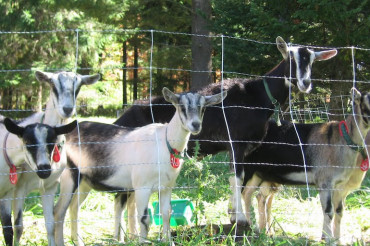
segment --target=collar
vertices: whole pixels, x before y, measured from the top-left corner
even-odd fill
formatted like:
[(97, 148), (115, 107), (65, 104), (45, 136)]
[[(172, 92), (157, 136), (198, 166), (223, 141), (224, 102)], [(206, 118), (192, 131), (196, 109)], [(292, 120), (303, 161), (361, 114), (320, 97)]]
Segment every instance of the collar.
[(357, 152), (361, 153), (363, 159), (367, 159), (367, 155), (364, 146), (361, 146), (354, 143), (348, 133), (348, 127), (345, 121), (341, 121), (339, 124), (339, 129), (340, 135), (344, 138), (346, 142), (349, 147)]
[(3, 147), (3, 155), (6, 162), (10, 169), (9, 178), (11, 183), (14, 185), (17, 183), (18, 179), (16, 171), (16, 167), (11, 161), (6, 151), (6, 145), (9, 134), (9, 132), (7, 132), (4, 138)]
[(3, 154), (6, 162), (9, 167), (12, 168), (14, 166), (15, 166), (11, 161), (7, 153), (6, 149), (7, 141), (9, 134), (9, 132), (7, 132), (4, 138), (3, 147)]
[(169, 142), (167, 138), (167, 126), (166, 128), (165, 137), (166, 141), (166, 145), (170, 154), (170, 162), (172, 167), (174, 168), (178, 168), (180, 165), (180, 159), (182, 159), (184, 160), (188, 158), (184, 157), (185, 150), (181, 152), (171, 147)]
[(175, 155), (176, 158), (184, 158), (183, 155), (185, 151), (180, 152), (177, 150), (171, 147), (167, 137), (167, 127), (166, 129), (166, 137), (165, 135), (166, 140), (166, 144), (168, 149), (170, 153), (170, 154)]
[(281, 126), (281, 123), (279, 115), (280, 107), (280, 103), (273, 97), (266, 80), (267, 79), (263, 78), (263, 84), (266, 92), (268, 96), (275, 108), (274, 107), (274, 112), (273, 116), (275, 120), (276, 121), (278, 126)]

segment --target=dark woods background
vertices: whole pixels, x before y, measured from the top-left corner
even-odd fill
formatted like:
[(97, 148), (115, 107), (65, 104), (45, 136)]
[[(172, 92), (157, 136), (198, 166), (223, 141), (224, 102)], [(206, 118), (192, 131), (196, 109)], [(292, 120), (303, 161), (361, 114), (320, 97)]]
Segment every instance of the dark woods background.
[[(103, 77), (101, 82), (81, 92), (79, 99), (80, 108), (79, 113), (83, 115), (98, 115), (115, 116), (117, 110), (133, 103), (134, 99), (147, 98), (150, 92), (150, 77), (152, 80), (153, 94), (158, 96), (163, 86), (179, 91), (197, 88), (209, 83), (220, 81), (222, 39), (219, 34), (224, 35), (224, 77), (262, 75), (272, 68), (282, 59), (274, 44), (276, 37), (281, 35), (287, 42), (324, 47), (360, 47), (366, 50), (354, 49), (357, 86), (360, 90), (369, 90), (369, 33), (370, 27), (369, 2), (365, 0), (332, 0), (328, 1), (312, 0), (235, 1), (231, 0), (179, 0), (175, 1), (161, 0), (59, 0), (16, 0), (14, 1), (0, 1), (0, 57), (0, 110), (22, 110), (14, 112), (2, 111), (1, 114), (10, 114), (15, 117), (22, 117), (32, 112), (43, 108), (49, 93), (49, 86), (36, 82), (34, 72), (38, 69), (51, 72), (63, 70), (76, 71), (83, 74), (101, 73)], [(320, 95), (320, 101), (331, 102), (330, 109), (343, 109), (343, 102), (333, 98), (348, 94), (353, 81), (352, 52), (350, 48), (338, 49), (339, 54), (329, 62), (315, 63), (313, 78), (321, 80), (315, 81), (314, 96)], [(307, 95), (297, 95), (298, 101), (307, 101)], [(76, 51), (78, 41), (78, 59), (76, 68)], [(213, 37), (187, 35), (193, 33)], [(321, 81), (329, 78), (336, 81), (326, 82)], [(308, 107), (298, 103), (297, 107)], [(248, 39), (267, 43), (252, 42)]]

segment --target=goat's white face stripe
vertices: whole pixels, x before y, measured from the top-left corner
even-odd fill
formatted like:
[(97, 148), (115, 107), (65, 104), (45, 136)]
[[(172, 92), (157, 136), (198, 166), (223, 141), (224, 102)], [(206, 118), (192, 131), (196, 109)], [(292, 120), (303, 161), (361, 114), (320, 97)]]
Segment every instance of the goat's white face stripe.
[[(37, 167), (41, 164), (50, 164), (50, 154), (47, 147), (47, 128), (41, 127), (42, 128), (38, 127), (34, 129), (35, 138), (37, 142), (33, 144), (38, 146), (35, 146), (36, 150), (36, 154), (34, 156), (33, 154), (29, 152), (27, 148), (25, 148), (27, 159), (30, 163), (29, 163), (32, 169), (37, 170)], [(36, 160), (33, 158), (36, 157)]]
[(306, 48), (292, 47), (290, 50), (296, 64), (296, 71), (297, 85), (300, 90), (307, 93), (311, 91), (312, 87), (311, 78), (311, 71), (312, 65), (315, 59), (315, 53), (311, 50)]
[(50, 160), (48, 157), (49, 155), (46, 143), (47, 143), (46, 139), (47, 133), (47, 129), (45, 128), (36, 128), (35, 131), (35, 136), (38, 141), (37, 152), (37, 164), (41, 164), (39, 163), (45, 164), (49, 164)]
[(179, 115), (182, 122), (184, 128), (188, 130), (192, 133), (199, 133), (201, 129), (201, 124), (203, 113), (203, 109), (205, 105), (205, 98), (202, 96), (198, 94), (186, 93), (188, 94), (180, 95), (179, 104)]
[(81, 78), (75, 74), (70, 72), (65, 72), (54, 75), (52, 79), (52, 82), (54, 85), (55, 90), (53, 90), (55, 95), (53, 100), (55, 105), (58, 109), (58, 112), (62, 118), (66, 118), (70, 117), (73, 113), (75, 109), (75, 98), (78, 94), (81, 83)]

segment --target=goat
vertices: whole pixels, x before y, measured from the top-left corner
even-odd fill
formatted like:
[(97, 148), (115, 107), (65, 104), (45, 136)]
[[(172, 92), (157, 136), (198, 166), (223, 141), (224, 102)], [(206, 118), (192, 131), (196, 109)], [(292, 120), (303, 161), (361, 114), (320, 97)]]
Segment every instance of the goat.
[[(11, 218), (11, 208), (12, 198), (15, 197), (13, 201), (13, 209), (15, 218), (14, 222), (16, 234), (15, 241), (17, 245), (23, 231), (23, 224), (22, 217), (25, 197), (34, 189), (40, 189), (42, 196), (42, 201), (49, 245), (55, 245), (54, 235), (54, 223), (53, 218), (54, 196), (57, 189), (59, 177), (65, 166), (65, 162), (63, 158), (57, 165), (53, 165), (52, 174), (40, 184), (40, 180), (34, 169), (27, 165), (16, 165), (19, 177), (17, 184), (12, 184), (4, 178), (2, 182), (7, 183), (2, 186), (2, 190), (0, 204), (1, 219), (5, 241), (7, 245), (12, 245), (13, 241), (13, 232)], [(100, 79), (100, 75), (81, 75), (70, 72), (49, 73), (47, 72), (36, 71), (35, 75), (37, 80), (42, 83), (46, 83), (51, 87), (49, 99), (46, 105), (45, 113), (36, 113), (21, 121), (21, 125), (25, 126), (33, 123), (40, 122), (53, 126), (64, 124), (69, 118), (73, 116), (75, 109), (75, 98), (78, 94), (81, 86), (93, 84)], [(13, 147), (21, 144), (20, 140), (14, 136), (10, 136), (6, 140), (4, 130), (0, 130), (1, 142), (7, 141), (12, 143)], [(2, 170), (10, 169), (3, 154), (0, 158), (0, 166)], [(9, 156), (11, 160), (17, 159), (17, 163), (21, 163), (24, 159), (20, 154), (18, 157), (16, 152), (11, 152), (14, 154)]]
[[(77, 126), (77, 122), (75, 121), (66, 125), (55, 127), (40, 123), (36, 123), (28, 125), (25, 127), (18, 125), (8, 118), (5, 118), (0, 127), (4, 129), (4, 126), (9, 133), (6, 133), (2, 147), (3, 149), (3, 156), (6, 161), (6, 166), (1, 166), (1, 172), (5, 173), (9, 172), (9, 177), (4, 175), (0, 180), (1, 187), (8, 188), (9, 186), (17, 183), (18, 177), (20, 181), (23, 177), (23, 174), (19, 177), (15, 170), (22, 166), (24, 162), (29, 166), (29, 169), (34, 171), (35, 175), (42, 179), (46, 179), (53, 176), (51, 166), (60, 161), (66, 162), (66, 158), (65, 149), (63, 145), (65, 138), (63, 134), (70, 132)], [(1, 192), (4, 198), (4, 193), (12, 189), (2, 189)], [(19, 153), (19, 149), (23, 149), (23, 155)], [(10, 136), (9, 132), (15, 134)], [(10, 227), (11, 229), (11, 221), (9, 221)]]
[[(334, 121), (326, 123), (306, 124), (295, 124), (285, 121), (282, 126), (277, 126), (276, 122), (271, 121), (264, 141), (255, 151), (245, 158), (245, 163), (241, 166), (246, 174), (243, 182), (245, 186), (243, 194), (248, 222), (251, 223), (250, 212), (251, 201), (253, 192), (260, 186), (262, 190), (258, 195), (258, 206), (260, 215), (259, 224), (259, 229), (269, 231), (271, 224), (271, 208), (273, 196), (272, 192), (281, 184), (291, 185), (306, 184), (306, 174), (308, 184), (316, 186), (319, 192), (322, 209), (324, 216), (324, 222), (322, 232), (322, 238), (328, 241), (333, 237), (336, 239), (340, 238), (340, 224), (343, 213), (346, 196), (352, 191), (359, 187), (365, 175), (365, 167), (360, 167), (363, 160), (365, 165), (368, 160), (366, 156), (366, 150), (355, 144), (363, 142), (362, 137), (367, 135), (370, 129), (370, 92), (363, 95), (352, 87), (353, 101), (353, 115), (347, 116), (345, 121), (341, 122)], [(299, 138), (303, 148), (303, 154), (300, 147)], [(348, 126), (347, 131), (343, 130), (343, 126)]]
[[(79, 126), (80, 137), (77, 131), (72, 132), (67, 139), (67, 153), (69, 169), (65, 169), (61, 177), (61, 195), (55, 207), (55, 221), (59, 221), (55, 228), (55, 236), (57, 245), (63, 245), (63, 224), (66, 211), (70, 203), (71, 221), (77, 221), (78, 197), (72, 193), (80, 186), (80, 201), (84, 200), (91, 189), (103, 191), (134, 191), (138, 214), (140, 218), (140, 241), (145, 241), (149, 228), (148, 204), (151, 193), (158, 189), (160, 194), (160, 208), (163, 218), (163, 232), (164, 238), (170, 240), (170, 230), (169, 223), (171, 211), (170, 204), (172, 188), (181, 169), (182, 159), (177, 156), (182, 155), (191, 134), (198, 134), (202, 129), (201, 125), (205, 107), (219, 103), (223, 100), (227, 93), (210, 96), (203, 96), (192, 93), (177, 95), (164, 87), (163, 92), (164, 98), (175, 106), (176, 113), (168, 124), (158, 124), (154, 123), (143, 127), (134, 129), (121, 127), (116, 125), (88, 122), (82, 122)], [(107, 144), (101, 145), (72, 145), (79, 141), (87, 143), (99, 141)]]
[[(236, 165), (231, 165), (231, 172), (236, 174), (236, 178), (231, 176), (230, 183), (232, 194), (230, 199), (231, 205), (229, 212), (231, 216), (231, 222), (243, 225), (248, 223), (243, 213), (240, 195), (244, 175), (243, 168), (238, 164), (243, 162), (243, 158), (254, 150), (265, 135), (268, 120), (279, 104), (283, 104), (287, 100), (289, 93), (289, 79), (291, 74), (291, 83), (295, 85), (303, 92), (308, 93), (312, 90), (311, 75), (312, 62), (330, 59), (337, 54), (336, 49), (316, 52), (304, 47), (289, 47), (281, 37), (277, 37), (276, 41), (277, 47), (284, 59), (274, 68), (266, 74), (264, 79), (255, 79), (251, 80), (238, 78), (225, 80), (224, 83), (211, 84), (198, 92), (203, 95), (211, 95), (220, 92), (222, 88), (228, 91), (228, 96), (223, 103), (224, 109), (220, 107), (212, 107), (205, 112), (203, 124), (206, 126), (200, 134), (191, 138), (188, 149), (194, 149), (194, 140), (198, 140), (201, 146), (200, 154), (215, 154), (222, 151), (229, 151), (230, 158)], [(128, 109), (114, 124), (129, 127), (137, 127), (152, 123), (152, 110), (155, 122), (164, 123), (169, 121), (175, 112), (170, 106), (166, 106), (163, 97), (156, 97), (147, 105), (135, 105)], [(231, 145), (229, 137), (232, 141)]]

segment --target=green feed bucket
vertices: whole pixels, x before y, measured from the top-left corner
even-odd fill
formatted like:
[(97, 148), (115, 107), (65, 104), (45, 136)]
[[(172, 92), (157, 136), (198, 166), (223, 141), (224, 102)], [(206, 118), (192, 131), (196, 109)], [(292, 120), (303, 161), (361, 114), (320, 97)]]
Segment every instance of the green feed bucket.
[[(179, 200), (171, 200), (172, 211), (170, 221), (170, 226), (187, 225), (192, 224), (190, 223), (194, 222), (193, 213), (194, 207), (191, 201), (186, 199), (181, 199)], [(159, 206), (158, 201), (154, 201), (152, 205), (154, 209), (154, 213), (153, 217), (155, 225), (162, 225), (162, 217), (159, 213)]]

